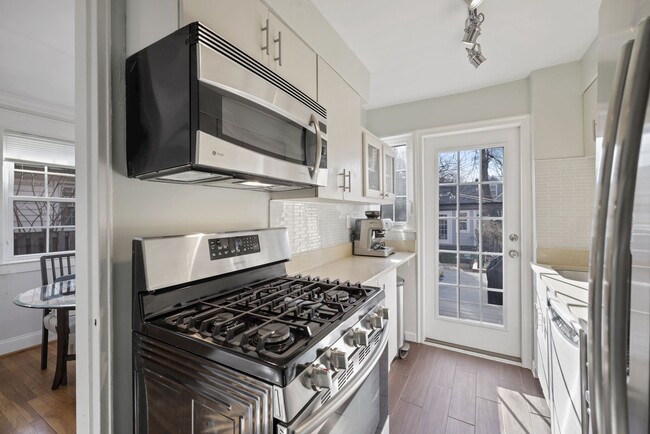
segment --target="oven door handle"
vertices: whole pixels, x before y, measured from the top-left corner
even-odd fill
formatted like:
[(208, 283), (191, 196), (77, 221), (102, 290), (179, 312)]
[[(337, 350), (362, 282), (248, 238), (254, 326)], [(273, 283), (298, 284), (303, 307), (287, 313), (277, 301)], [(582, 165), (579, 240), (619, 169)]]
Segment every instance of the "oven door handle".
[(315, 115), (312, 113), (310, 120), (310, 124), (314, 125), (316, 133), (316, 151), (314, 168), (310, 170), (310, 174), (313, 180), (316, 178), (320, 168), (322, 149), (322, 136), (318, 120), (317, 120)]
[(355, 394), (365, 381), (373, 370), (384, 351), (388, 342), (389, 330), (388, 322), (383, 329), (383, 336), (378, 345), (379, 350), (375, 352), (365, 367), (361, 375), (356, 376), (351, 383), (350, 382), (342, 393), (337, 394), (324, 405), (315, 413), (300, 423), (291, 431), (298, 434), (310, 433), (326, 422), (329, 417), (346, 401)]

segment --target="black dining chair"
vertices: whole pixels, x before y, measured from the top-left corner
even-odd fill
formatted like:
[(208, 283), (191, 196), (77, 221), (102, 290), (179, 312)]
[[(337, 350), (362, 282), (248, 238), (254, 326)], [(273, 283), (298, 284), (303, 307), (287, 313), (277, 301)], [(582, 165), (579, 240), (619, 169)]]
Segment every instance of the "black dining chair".
[[(46, 285), (57, 282), (76, 278), (73, 272), (76, 265), (74, 252), (73, 253), (60, 254), (46, 255), (40, 258), (40, 264), (42, 281), (42, 285)], [(53, 315), (50, 309), (43, 309), (42, 334), (41, 363), (41, 369), (47, 369), (49, 328), (45, 324), (56, 324), (56, 321), (50, 321)]]

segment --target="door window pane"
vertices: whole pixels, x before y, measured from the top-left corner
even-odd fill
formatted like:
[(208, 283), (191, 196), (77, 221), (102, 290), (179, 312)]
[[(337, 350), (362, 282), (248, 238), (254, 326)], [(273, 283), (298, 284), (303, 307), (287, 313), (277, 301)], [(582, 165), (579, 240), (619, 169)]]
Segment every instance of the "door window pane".
[(503, 257), (494, 255), (482, 255), (482, 265), (481, 286), (485, 288), (503, 289)]
[(481, 181), (503, 181), (503, 174), (504, 148), (502, 147), (485, 148), (481, 150)]
[(458, 234), (459, 240), (459, 246), (460, 250), (465, 251), (479, 251), (479, 232), (480, 220), (476, 219), (471, 219), (469, 218), (465, 219), (459, 216), (459, 225), (463, 225), (462, 227), (467, 229), (465, 230), (459, 230)]
[(458, 317), (457, 306), (457, 286), (453, 285), (441, 284), (439, 286), (439, 315), (447, 317), (456, 318)]
[(439, 189), (439, 211), (456, 211), (457, 207), (457, 186), (440, 186)]
[(50, 197), (73, 198), (75, 197), (75, 178), (70, 176), (64, 176), (58, 175), (48, 174), (48, 194)]
[(442, 217), (439, 221), (438, 231), (439, 245), (439, 250), (457, 250), (455, 224), (456, 221), (451, 219), (442, 219)]
[(50, 226), (75, 226), (75, 204), (72, 202), (50, 202)]
[(459, 293), (459, 307), (460, 313), (459, 317), (462, 319), (467, 319), (477, 321), (481, 321), (480, 296), (480, 288), (467, 287), (461, 286)]
[(47, 226), (47, 201), (13, 201), (13, 217), (14, 227), (19, 228), (26, 227), (39, 226), (43, 227)]
[(491, 183), (489, 184), (482, 184), (481, 187), (482, 217), (503, 217), (503, 183)]
[(74, 228), (50, 228), (49, 233), (49, 252), (55, 252), (68, 251), (75, 250), (75, 232)]
[(406, 197), (397, 197), (395, 200), (394, 219), (398, 222), (402, 222), (407, 221), (407, 202)]
[(501, 220), (481, 220), (481, 238), (482, 242), (481, 247), (483, 252), (500, 253), (502, 252), (503, 237), (502, 222)]
[(469, 217), (479, 217), (479, 185), (459, 185), (458, 195), (459, 209), (462, 212), (467, 212)]
[(450, 152), (446, 153), (439, 153), (439, 162), (438, 166), (439, 176), (439, 183), (443, 184), (446, 183), (456, 183), (458, 178), (458, 161), (456, 152)]
[(479, 182), (480, 178), (480, 150), (471, 150), (469, 151), (461, 151), (458, 153), (459, 169), (459, 183), (470, 183)]
[(458, 255), (451, 253), (439, 253), (439, 282), (447, 284), (458, 284), (458, 268), (457, 261)]
[(34, 172), (26, 172), (15, 170), (14, 173), (14, 185), (13, 192), (15, 196), (41, 197), (45, 195), (45, 175), (42, 169), (40, 173)]

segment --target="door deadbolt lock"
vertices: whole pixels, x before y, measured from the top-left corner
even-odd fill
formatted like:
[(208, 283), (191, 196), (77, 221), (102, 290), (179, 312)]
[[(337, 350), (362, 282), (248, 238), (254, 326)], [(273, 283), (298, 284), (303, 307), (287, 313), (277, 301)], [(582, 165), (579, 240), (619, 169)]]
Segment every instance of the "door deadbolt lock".
[(510, 234), (509, 236), (509, 240), (513, 242), (515, 242), (519, 240), (519, 238), (517, 234)]
[(516, 250), (510, 250), (509, 252), (509, 256), (512, 258), (517, 258), (519, 256), (519, 252)]

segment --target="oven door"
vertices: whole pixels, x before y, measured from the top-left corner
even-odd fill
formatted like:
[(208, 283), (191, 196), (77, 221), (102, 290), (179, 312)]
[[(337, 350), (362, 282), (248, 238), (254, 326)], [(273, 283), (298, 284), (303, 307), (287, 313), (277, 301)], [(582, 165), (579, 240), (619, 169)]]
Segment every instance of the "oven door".
[[(366, 365), (364, 372), (345, 385), (345, 391), (334, 396), (322, 406), (311, 412), (306, 410), (287, 426), (277, 424), (276, 434), (309, 434), (313, 433), (326, 434), (377, 434), (382, 432), (388, 418), (388, 355), (387, 338), (380, 343), (382, 350), (378, 351), (372, 361)], [(318, 394), (314, 399), (320, 400), (325, 391)]]
[(199, 107), (197, 145), (197, 164), (236, 172), (248, 175), (264, 176), (299, 183), (317, 185), (326, 184), (327, 164), (327, 145), (326, 126), (323, 119), (313, 112), (303, 113), (299, 117), (242, 92), (236, 93), (199, 81)]

